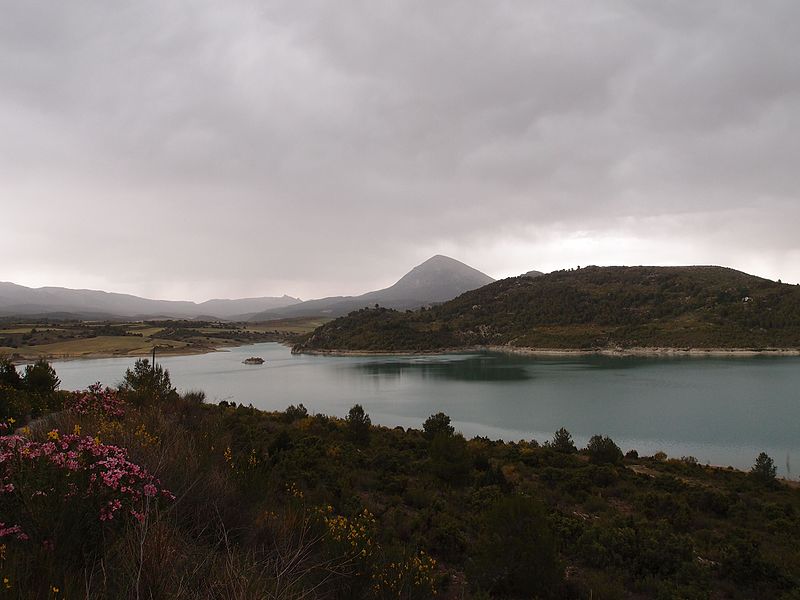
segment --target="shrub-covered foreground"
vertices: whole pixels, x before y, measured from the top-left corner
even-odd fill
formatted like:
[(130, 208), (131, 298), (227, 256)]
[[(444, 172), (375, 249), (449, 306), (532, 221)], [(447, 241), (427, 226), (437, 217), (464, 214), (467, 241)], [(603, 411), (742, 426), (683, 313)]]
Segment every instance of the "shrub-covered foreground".
[(0, 382), (0, 417), (5, 417), (0, 447), (0, 596), (14, 598), (492, 598), (798, 598), (800, 576), (800, 490), (775, 480), (772, 462), (761, 456), (752, 473), (703, 467), (691, 459), (639, 458), (632, 451), (625, 455), (606, 437), (596, 436), (585, 450), (577, 451), (567, 431), (558, 431), (551, 443), (506, 443), (480, 438), (466, 440), (451, 428), (447, 415), (435, 414), (416, 431), (372, 426), (362, 407), (354, 407), (346, 418), (310, 415), (302, 405), (277, 414), (229, 404), (207, 405), (199, 393), (176, 395), (165, 372), (149, 373), (143, 363), (126, 375), (123, 390), (94, 388), (78, 393), (61, 392), (40, 382), (37, 393)]

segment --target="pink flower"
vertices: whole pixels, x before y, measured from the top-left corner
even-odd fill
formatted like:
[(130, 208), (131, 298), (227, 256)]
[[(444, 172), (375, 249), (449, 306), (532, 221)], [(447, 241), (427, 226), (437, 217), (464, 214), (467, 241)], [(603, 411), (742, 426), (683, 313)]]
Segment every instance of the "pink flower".
[(0, 538), (15, 535), (19, 541), (26, 541), (29, 539), (27, 535), (23, 531), (19, 525), (15, 525), (8, 527), (5, 526), (5, 523), (0, 522)]
[(113, 520), (115, 512), (119, 510), (122, 506), (120, 500), (115, 499), (110, 501), (109, 501), (105, 507), (101, 508), (99, 517), (101, 521)]
[(144, 515), (141, 513), (133, 509), (131, 509), (131, 515), (141, 523), (145, 522), (144, 521)]
[[(124, 507), (137, 521), (142, 522), (141, 514), (134, 509), (141, 501), (143, 497), (154, 498), (160, 495), (169, 500), (174, 500), (174, 495), (160, 487), (159, 481), (145, 469), (129, 460), (125, 449), (112, 445), (102, 444), (92, 437), (73, 434), (59, 435), (58, 441), (38, 442), (19, 436), (0, 436), (0, 494), (17, 494), (23, 491), (33, 497), (52, 495), (59, 495), (64, 499), (76, 498), (78, 502), (95, 499), (103, 503), (99, 513), (100, 520), (105, 522), (114, 520), (114, 515)], [(49, 488), (30, 490), (24, 490), (23, 482), (31, 482), (30, 470), (44, 469), (45, 474), (54, 468), (67, 471), (69, 478), (62, 489)], [(25, 535), (22, 531), (2, 526), (5, 535)]]
[(125, 413), (125, 402), (122, 396), (115, 390), (108, 388), (103, 389), (100, 383), (96, 383), (83, 392), (74, 392), (65, 402), (65, 409), (76, 414), (97, 414), (108, 417), (122, 417)]

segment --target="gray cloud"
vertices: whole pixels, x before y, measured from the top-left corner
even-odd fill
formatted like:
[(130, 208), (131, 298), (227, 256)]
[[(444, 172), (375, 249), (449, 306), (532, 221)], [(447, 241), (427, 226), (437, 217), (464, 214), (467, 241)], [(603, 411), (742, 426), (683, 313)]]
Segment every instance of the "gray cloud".
[(580, 264), (719, 263), (800, 282), (800, 248), (794, 228), (800, 221), (800, 143), (795, 133), (800, 125), (800, 38), (794, 34), (800, 6), (790, 1), (704, 3), (609, 1), (567, 5), (562, 2), (216, 2), (56, 3), (14, 0), (0, 3), (0, 226), (1, 278), (21, 283), (97, 287), (161, 297), (192, 298), (290, 293), (305, 297), (358, 292), (394, 281), (409, 267), (436, 252), (446, 252), (496, 276)]

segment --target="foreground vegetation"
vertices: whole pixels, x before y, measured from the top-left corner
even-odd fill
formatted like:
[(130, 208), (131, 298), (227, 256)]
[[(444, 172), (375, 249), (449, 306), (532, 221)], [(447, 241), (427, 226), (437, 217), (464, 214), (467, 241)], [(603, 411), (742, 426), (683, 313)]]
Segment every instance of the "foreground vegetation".
[(800, 348), (800, 286), (782, 284), (720, 267), (589, 267), (577, 270), (559, 271), (534, 278), (524, 276), (497, 281), (430, 309), (401, 312), (381, 308), (358, 311), (322, 326), (296, 346), (296, 351), (427, 351), (484, 345), (547, 349), (690, 348), (730, 348), (743, 349)]
[(153, 320), (141, 322), (97, 322), (46, 320), (21, 322), (8, 319), (0, 322), (0, 355), (8, 355), (18, 361), (25, 360), (109, 356), (148, 356), (155, 348), (159, 355), (172, 354), (189, 354), (207, 352), (220, 347), (271, 341), (289, 342), (323, 324), (328, 319), (308, 318), (279, 319), (262, 323), (240, 323), (209, 321)]
[(309, 414), (301, 404), (275, 414), (232, 404), (206, 405), (200, 392), (178, 395), (164, 370), (143, 360), (126, 373), (121, 388), (60, 392), (57, 375), (44, 360), (29, 366), (21, 376), (8, 361), (0, 362), (0, 573), (0, 596), (15, 598), (434, 598), (800, 598), (800, 491), (776, 480), (773, 460), (762, 454), (750, 473), (704, 467), (691, 458), (625, 456), (611, 439), (597, 435), (579, 452), (565, 429), (541, 445), (533, 440), (510, 443), (459, 436), (444, 413), (433, 415), (417, 429), (374, 427), (362, 407), (354, 406), (346, 418)]

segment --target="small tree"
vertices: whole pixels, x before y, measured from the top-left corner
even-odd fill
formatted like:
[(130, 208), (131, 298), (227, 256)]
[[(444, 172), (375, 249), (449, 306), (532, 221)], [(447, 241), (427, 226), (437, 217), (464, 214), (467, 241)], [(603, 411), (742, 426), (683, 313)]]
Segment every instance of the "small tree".
[(346, 419), (349, 435), (357, 443), (366, 443), (369, 439), (371, 424), (371, 420), (368, 414), (366, 414), (363, 408), (360, 404), (356, 404), (350, 410)]
[(294, 422), (294, 421), (306, 418), (308, 415), (308, 411), (301, 402), (298, 406), (290, 405), (287, 408), (284, 413), (284, 421), (289, 422)]
[(772, 458), (762, 451), (758, 456), (750, 472), (753, 477), (764, 482), (770, 482), (774, 481), (777, 473), (777, 469)]
[(449, 416), (442, 412), (429, 416), (423, 424), (423, 435), (429, 440), (433, 440), (437, 435), (442, 434), (449, 436), (453, 435), (454, 431), (454, 427), (450, 425), (451, 420)]
[(473, 459), (466, 441), (461, 434), (453, 435), (441, 431), (432, 441), (430, 447), (430, 462), (432, 472), (441, 479), (455, 485), (462, 485), (468, 482), (472, 469)]
[(5, 386), (14, 389), (20, 389), (22, 386), (22, 379), (13, 363), (8, 358), (0, 358), (0, 386)]
[(551, 446), (556, 451), (564, 453), (575, 453), (577, 450), (571, 435), (564, 427), (555, 432)]
[(39, 359), (32, 365), (26, 366), (22, 379), (23, 387), (30, 393), (43, 396), (52, 395), (60, 387), (60, 380), (52, 366), (44, 359)]
[(127, 368), (121, 388), (127, 393), (132, 402), (140, 404), (156, 403), (177, 398), (177, 390), (172, 386), (168, 370), (158, 365), (151, 366), (149, 359), (140, 359), (135, 362), (133, 370)]
[(594, 435), (589, 441), (587, 445), (587, 450), (589, 457), (591, 463), (600, 464), (606, 463), (613, 464), (617, 464), (621, 462), (623, 458), (623, 454), (620, 448), (607, 436)]

